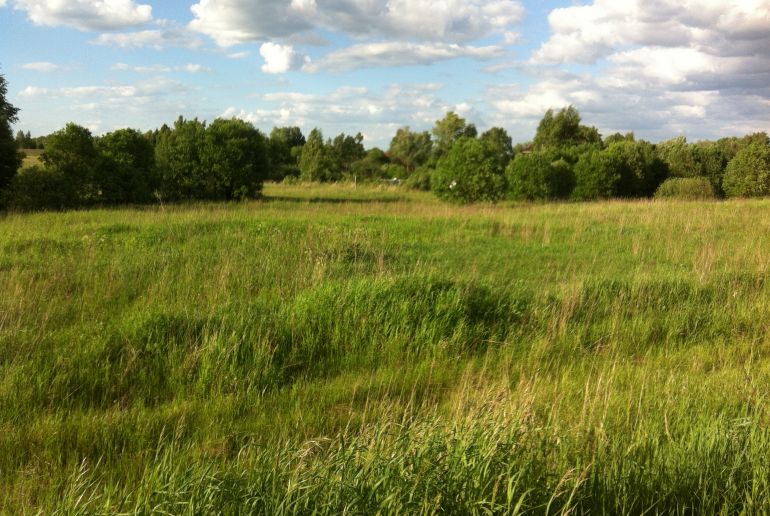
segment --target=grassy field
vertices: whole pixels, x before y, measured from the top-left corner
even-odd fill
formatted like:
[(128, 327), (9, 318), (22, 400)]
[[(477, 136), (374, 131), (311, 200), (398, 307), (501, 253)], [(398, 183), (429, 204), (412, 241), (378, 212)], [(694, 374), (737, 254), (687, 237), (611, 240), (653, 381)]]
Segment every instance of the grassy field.
[(41, 156), (44, 150), (40, 149), (24, 149), (20, 151), (24, 154), (24, 159), (22, 165), (22, 169), (27, 168), (38, 165), (42, 165)]
[(770, 510), (770, 284), (770, 201), (710, 202), (623, 202), (455, 207), (439, 203), (429, 195), (395, 189), (267, 185), (263, 201), (5, 216), (0, 224), (0, 512), (235, 514), (514, 513), (757, 513)]

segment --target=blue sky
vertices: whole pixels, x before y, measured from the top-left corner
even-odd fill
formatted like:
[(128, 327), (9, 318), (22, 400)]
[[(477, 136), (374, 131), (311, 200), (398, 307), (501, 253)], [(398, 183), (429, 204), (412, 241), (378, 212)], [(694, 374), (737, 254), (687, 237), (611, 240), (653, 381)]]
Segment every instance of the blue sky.
[(367, 145), (386, 146), (399, 126), (428, 129), (450, 109), (482, 128), (504, 126), (518, 143), (530, 139), (545, 109), (576, 105), (586, 124), (597, 126), (603, 134), (627, 130), (654, 141), (685, 134), (692, 140), (770, 130), (770, 0), (594, 0), (586, 2), (517, 0), (0, 0), (0, 71), (9, 82), (9, 100), (22, 110), (16, 128), (44, 135), (73, 120), (99, 134), (125, 126), (146, 130), (171, 122), (179, 115), (210, 120), (220, 116), (245, 118), (267, 132), (275, 125), (299, 125), (306, 132), (317, 126), (328, 136), (362, 131)]

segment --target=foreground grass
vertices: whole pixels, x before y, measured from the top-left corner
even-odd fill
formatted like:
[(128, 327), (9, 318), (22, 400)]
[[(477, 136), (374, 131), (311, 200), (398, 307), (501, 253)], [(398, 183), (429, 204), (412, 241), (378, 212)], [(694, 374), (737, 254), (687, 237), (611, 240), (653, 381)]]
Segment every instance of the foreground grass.
[(272, 185), (261, 202), (6, 216), (0, 223), (0, 510), (11, 512), (330, 513), (551, 513), (568, 511), (604, 513), (760, 512), (770, 510), (770, 442), (767, 269), (770, 262), (770, 202), (624, 203), (451, 207), (426, 195), (394, 189)]

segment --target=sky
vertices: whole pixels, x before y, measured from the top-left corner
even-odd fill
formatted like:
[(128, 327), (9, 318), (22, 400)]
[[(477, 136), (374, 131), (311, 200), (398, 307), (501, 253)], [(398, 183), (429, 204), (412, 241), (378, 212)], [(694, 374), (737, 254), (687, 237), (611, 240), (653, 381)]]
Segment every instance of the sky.
[(326, 135), (363, 133), (366, 145), (386, 147), (398, 127), (427, 130), (448, 111), (455, 111), (482, 130), (495, 126), (504, 127), (516, 142), (530, 141), (546, 109), (574, 105), (587, 125), (596, 126), (603, 135), (632, 131), (639, 137), (656, 142), (684, 134), (691, 141), (770, 130), (770, 0), (595, 0), (589, 1), (505, 0), (0, 0), (0, 73), (8, 80), (8, 100), (22, 111), (14, 129), (44, 136), (72, 121), (101, 134), (126, 126), (148, 131), (181, 116), (211, 121), (218, 117), (239, 117), (267, 132), (274, 126), (300, 126), (305, 133), (318, 126)]

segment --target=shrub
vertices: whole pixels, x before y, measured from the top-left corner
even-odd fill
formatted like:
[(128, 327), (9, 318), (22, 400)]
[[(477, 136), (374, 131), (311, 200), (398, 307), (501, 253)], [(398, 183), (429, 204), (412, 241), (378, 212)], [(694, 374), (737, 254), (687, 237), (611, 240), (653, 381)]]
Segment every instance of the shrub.
[(713, 186), (707, 177), (693, 177), (691, 178), (671, 178), (662, 183), (655, 193), (655, 198), (660, 199), (679, 199), (688, 200), (711, 199), (716, 197)]
[(430, 191), (431, 187), (431, 176), (433, 172), (433, 169), (426, 165), (424, 165), (417, 168), (405, 181), (405, 186), (413, 190)]
[(575, 177), (571, 166), (556, 152), (547, 150), (517, 155), (507, 167), (506, 172), (511, 197), (515, 199), (530, 200), (543, 200), (564, 198), (570, 195), (575, 183)]
[(506, 181), (504, 171), (492, 147), (477, 139), (468, 137), (461, 137), (454, 144), (445, 156), (439, 160), (435, 171), (431, 179), (431, 187), (438, 197), (451, 202), (468, 203), (479, 201), (497, 201), (504, 196), (506, 188)]
[(0, 203), (12, 210), (27, 211), (50, 209), (61, 209), (73, 207), (78, 204), (78, 198), (73, 184), (69, 177), (60, 170), (34, 166), (22, 171), (13, 178)]
[(728, 196), (753, 197), (770, 195), (770, 145), (759, 143), (752, 143), (738, 152), (734, 158), (728, 163), (722, 185), (725, 192)]

